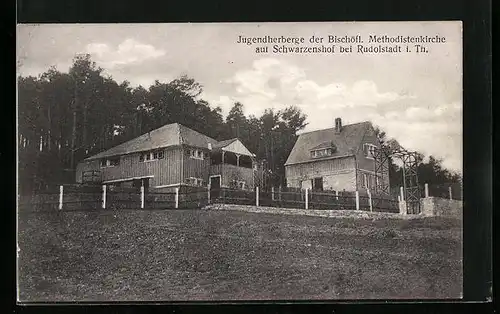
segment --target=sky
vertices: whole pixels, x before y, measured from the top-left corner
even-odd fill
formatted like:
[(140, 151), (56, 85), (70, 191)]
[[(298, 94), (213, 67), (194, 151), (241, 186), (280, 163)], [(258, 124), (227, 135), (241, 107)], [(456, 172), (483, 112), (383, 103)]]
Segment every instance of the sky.
[[(133, 86), (149, 87), (154, 81), (168, 82), (182, 75), (192, 77), (203, 86), (203, 92), (199, 97), (209, 102), (213, 107), (220, 106), (226, 115), (234, 102), (240, 101), (244, 106), (246, 114), (259, 116), (267, 108), (281, 109), (291, 105), (299, 107), (307, 116), (307, 131), (333, 127), (335, 118), (340, 116), (343, 124), (370, 121), (409, 150), (414, 150), (442, 159), (444, 167), (462, 173), (462, 26), (460, 22), (351, 22), (293, 23), (125, 24), (73, 24), (17, 25), (17, 75), (39, 75), (52, 66), (63, 72), (68, 70), (76, 53), (89, 53), (98, 66), (119, 82), (126, 80)], [(339, 46), (347, 47), (351, 44), (336, 43), (336, 53), (281, 54), (272, 52), (273, 44), (238, 44), (239, 37), (259, 37), (266, 36), (304, 38), (305, 42), (302, 46), (314, 46), (308, 42), (311, 36), (325, 38), (323, 43), (313, 45), (330, 47), (334, 44), (327, 43), (328, 35), (341, 37), (359, 35), (365, 47), (392, 46), (396, 44), (369, 43), (369, 35), (445, 37), (445, 43), (426, 43), (427, 52), (417, 53), (413, 43), (409, 45), (412, 52), (390, 53), (357, 53), (357, 44), (353, 44), (353, 53), (339, 53)], [(268, 53), (256, 53), (256, 47), (268, 46)]]

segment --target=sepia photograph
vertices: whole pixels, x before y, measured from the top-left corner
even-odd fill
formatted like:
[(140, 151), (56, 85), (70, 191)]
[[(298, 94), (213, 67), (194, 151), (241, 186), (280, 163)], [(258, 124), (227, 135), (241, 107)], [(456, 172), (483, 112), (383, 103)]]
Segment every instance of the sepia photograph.
[(17, 24), (17, 70), (17, 299), (18, 303), (65, 302), (352, 300), (459, 300), (463, 298), (463, 66), (462, 21), (423, 22), (174, 23), (122, 24)]

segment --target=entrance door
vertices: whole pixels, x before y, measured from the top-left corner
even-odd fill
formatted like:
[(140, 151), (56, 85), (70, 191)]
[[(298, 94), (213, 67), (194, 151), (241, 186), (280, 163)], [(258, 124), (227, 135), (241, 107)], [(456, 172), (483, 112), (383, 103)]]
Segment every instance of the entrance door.
[(214, 176), (210, 178), (210, 195), (212, 199), (215, 199), (219, 198), (221, 185), (221, 177), (219, 176)]
[(313, 181), (313, 189), (319, 191), (323, 191), (323, 178), (321, 177), (317, 178), (314, 178)]

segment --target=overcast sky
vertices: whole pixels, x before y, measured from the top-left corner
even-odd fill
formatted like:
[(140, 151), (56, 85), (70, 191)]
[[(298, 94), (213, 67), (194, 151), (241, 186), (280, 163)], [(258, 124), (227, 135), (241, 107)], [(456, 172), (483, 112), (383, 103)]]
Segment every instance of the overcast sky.
[[(289, 105), (297, 105), (308, 117), (307, 131), (332, 127), (336, 117), (341, 117), (344, 125), (369, 120), (379, 126), (408, 149), (420, 151), (443, 159), (445, 167), (462, 172), (462, 31), (460, 22), (368, 23), (351, 23), (331, 23), (189, 24), (22, 25), (18, 27), (18, 73), (22, 75), (38, 75), (54, 65), (61, 71), (67, 71), (76, 53), (90, 53), (93, 60), (117, 81), (127, 80), (134, 86), (141, 85), (148, 87), (156, 80), (167, 82), (184, 74), (195, 79), (204, 86), (202, 97), (213, 106), (223, 107), (224, 115), (235, 101), (243, 102), (247, 114), (259, 115), (267, 108), (283, 108)], [(443, 36), (447, 39), (445, 44), (427, 44), (429, 53), (371, 54), (256, 54), (255, 47), (236, 43), (239, 36), (282, 36), (304, 37), (307, 42), (312, 35), (320, 37), (352, 35), (361, 35), (367, 44), (369, 35)]]

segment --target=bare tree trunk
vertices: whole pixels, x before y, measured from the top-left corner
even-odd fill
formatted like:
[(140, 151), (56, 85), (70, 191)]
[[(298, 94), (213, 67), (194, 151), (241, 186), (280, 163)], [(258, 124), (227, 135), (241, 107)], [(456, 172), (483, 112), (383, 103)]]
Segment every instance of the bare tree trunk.
[(52, 140), (51, 135), (52, 123), (51, 114), (51, 110), (52, 102), (49, 102), (48, 109), (48, 150), (50, 153), (51, 149), (51, 142)]
[(87, 109), (88, 99), (86, 98), (84, 103), (83, 106), (83, 127), (82, 142), (82, 146), (85, 152), (87, 149)]
[(73, 127), (72, 131), (71, 148), (71, 169), (73, 169), (74, 168), (75, 158), (74, 158), (76, 142), (76, 112), (78, 95), (77, 94), (77, 88), (76, 79), (75, 82), (74, 96), (73, 115)]
[(103, 135), (104, 143), (103, 141), (104, 146), (103, 144), (103, 149), (107, 149), (108, 147), (107, 148), (108, 140), (108, 126), (105, 124), (104, 123), (103, 130), (104, 134)]
[(83, 128), (82, 133), (83, 131), (82, 138), (82, 146), (86, 152), (87, 148), (87, 106), (85, 102), (83, 110)]

